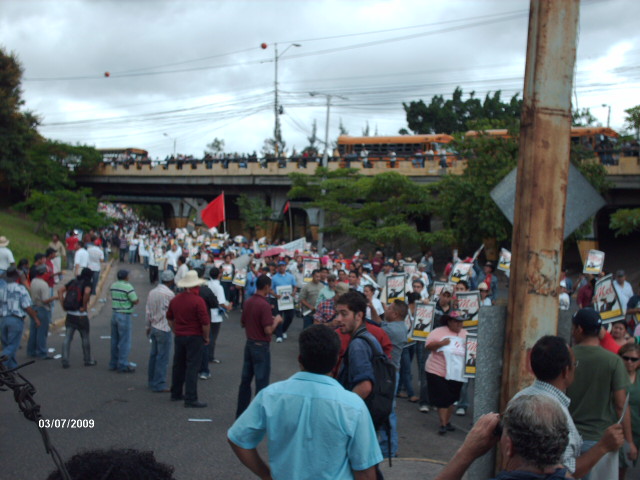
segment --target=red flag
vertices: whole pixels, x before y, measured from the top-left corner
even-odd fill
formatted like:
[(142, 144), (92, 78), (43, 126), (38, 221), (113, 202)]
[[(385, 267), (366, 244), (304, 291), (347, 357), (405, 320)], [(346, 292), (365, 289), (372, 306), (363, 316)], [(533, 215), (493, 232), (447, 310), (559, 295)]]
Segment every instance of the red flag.
[(287, 201), (284, 207), (283, 214), (286, 214), (288, 211), (290, 207), (290, 203), (291, 202)]
[(201, 217), (204, 223), (210, 228), (216, 227), (225, 220), (225, 213), (224, 192), (211, 202), (202, 210)]

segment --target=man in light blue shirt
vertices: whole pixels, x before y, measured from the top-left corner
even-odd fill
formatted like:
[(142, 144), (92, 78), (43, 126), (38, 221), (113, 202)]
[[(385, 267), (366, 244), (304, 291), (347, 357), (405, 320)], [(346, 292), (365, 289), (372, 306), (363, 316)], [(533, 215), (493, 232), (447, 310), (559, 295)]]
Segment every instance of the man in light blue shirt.
[[(280, 298), (279, 288), (285, 286), (290, 286), (292, 289), (292, 295), (295, 295), (298, 286), (294, 275), (287, 271), (287, 262), (280, 260), (277, 265), (277, 273), (272, 276), (272, 290), (276, 299)], [(279, 314), (283, 317), (283, 321), (277, 328), (275, 332), (276, 338), (276, 342), (280, 343), (287, 338), (287, 331), (294, 318), (294, 311), (293, 308), (284, 310), (277, 309), (275, 313)]]
[[(299, 339), (299, 360), (302, 370), (287, 380), (273, 384), (261, 391), (228, 431), (228, 440), (234, 452), (245, 466), (260, 478), (269, 477), (275, 479), (314, 479), (339, 480), (343, 479), (372, 480), (376, 478), (375, 466), (383, 460), (370, 414), (363, 400), (356, 394), (346, 390), (334, 379), (328, 376), (337, 360), (340, 347), (340, 340), (334, 331), (323, 325), (314, 325), (301, 332)], [(256, 449), (266, 434), (268, 438), (269, 466), (262, 459)]]

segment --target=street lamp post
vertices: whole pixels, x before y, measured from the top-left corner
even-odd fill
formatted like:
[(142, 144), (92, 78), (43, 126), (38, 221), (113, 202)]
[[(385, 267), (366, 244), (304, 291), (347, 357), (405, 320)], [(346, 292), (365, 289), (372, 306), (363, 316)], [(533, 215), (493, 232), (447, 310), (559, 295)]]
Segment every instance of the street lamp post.
[(275, 93), (274, 100), (274, 113), (275, 117), (274, 134), (274, 145), (276, 157), (277, 159), (278, 155), (279, 144), (281, 143), (281, 130), (279, 117), (280, 113), (280, 107), (278, 101), (278, 59), (283, 56), (290, 47), (300, 47), (302, 44), (294, 43), (289, 44), (279, 55), (278, 52), (278, 47), (277, 43), (274, 45), (274, 58), (275, 72), (274, 89)]
[(166, 133), (163, 133), (164, 136), (168, 137), (168, 138), (173, 140), (173, 157), (176, 158), (176, 138), (173, 137)]
[[(346, 98), (341, 96), (335, 95), (325, 94), (317, 92), (310, 92), (309, 95), (313, 97), (318, 96), (325, 96), (327, 103), (325, 130), (324, 147), (324, 151), (322, 159), (322, 166), (326, 168), (328, 165), (329, 137), (330, 114), (331, 100), (334, 96), (341, 99), (346, 100)], [(321, 209), (318, 216), (318, 251), (321, 255), (322, 253), (324, 238), (323, 232), (325, 221), (325, 213), (323, 209)], [(321, 192), (322, 197), (327, 193), (323, 188)]]
[(611, 105), (607, 104), (602, 104), (602, 107), (604, 107), (608, 108), (607, 123), (606, 125), (608, 129), (610, 126), (610, 121), (611, 109)]

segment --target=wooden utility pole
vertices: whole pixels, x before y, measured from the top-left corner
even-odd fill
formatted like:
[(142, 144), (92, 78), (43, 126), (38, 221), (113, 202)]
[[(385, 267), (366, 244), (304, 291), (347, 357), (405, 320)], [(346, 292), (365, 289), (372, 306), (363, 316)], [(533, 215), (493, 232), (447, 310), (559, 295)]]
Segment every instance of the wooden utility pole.
[(576, 37), (579, 13), (579, 0), (531, 0), (523, 104), (521, 123), (512, 250), (512, 260), (501, 398), (502, 406), (531, 379), (528, 364), (528, 355), (534, 343), (544, 334), (556, 334), (558, 318), (558, 301), (557, 292), (562, 261), (562, 250), (570, 151), (571, 97), (577, 41)]

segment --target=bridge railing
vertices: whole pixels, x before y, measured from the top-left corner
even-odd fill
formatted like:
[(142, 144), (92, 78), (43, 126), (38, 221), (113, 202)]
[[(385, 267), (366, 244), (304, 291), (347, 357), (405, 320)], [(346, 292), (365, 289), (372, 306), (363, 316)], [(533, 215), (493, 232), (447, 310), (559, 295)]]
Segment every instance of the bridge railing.
[[(99, 165), (93, 174), (104, 176), (142, 176), (149, 177), (158, 176), (162, 177), (173, 176), (195, 177), (204, 176), (283, 176), (293, 172), (313, 174), (319, 164), (315, 161), (300, 162), (280, 161), (261, 162), (236, 163), (231, 161), (227, 164), (219, 163), (191, 162), (153, 165), (149, 163), (132, 163), (128, 165), (105, 163)], [(363, 161), (359, 160), (351, 161), (339, 161), (329, 162), (328, 168), (332, 171), (342, 167), (357, 168), (362, 175), (374, 175), (388, 171), (395, 171), (403, 175), (415, 177), (438, 177), (447, 174), (461, 174), (466, 166), (467, 160), (457, 158), (452, 155), (447, 158), (447, 167), (442, 167), (443, 162), (437, 159), (398, 159), (394, 161), (386, 160)], [(630, 157), (620, 157), (616, 165), (604, 165), (609, 175), (640, 175), (640, 160), (637, 156)]]

